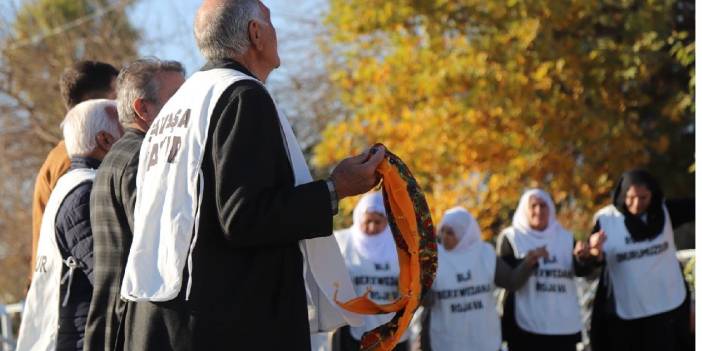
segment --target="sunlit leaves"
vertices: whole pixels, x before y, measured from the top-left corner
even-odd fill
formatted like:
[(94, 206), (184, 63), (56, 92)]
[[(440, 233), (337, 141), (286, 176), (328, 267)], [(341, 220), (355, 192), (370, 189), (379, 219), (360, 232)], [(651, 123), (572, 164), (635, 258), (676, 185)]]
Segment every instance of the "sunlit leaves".
[[(526, 187), (539, 186), (551, 191), (561, 210), (561, 221), (580, 232), (587, 231), (594, 208), (605, 202), (616, 178), (624, 169), (648, 163), (650, 150), (664, 152), (671, 141), (664, 136), (644, 139), (641, 110), (657, 102), (661, 118), (679, 118), (681, 110), (690, 105), (689, 91), (681, 91), (682, 99), (658, 101), (648, 86), (662, 68), (673, 63), (675, 55), (682, 64), (691, 64), (693, 50), (679, 42), (667, 42), (672, 32), (672, 1), (640, 2), (605, 1), (517, 0), (505, 2), (464, 0), (458, 1), (401, 0), (391, 1), (331, 0), (327, 23), (333, 39), (327, 42), (332, 79), (351, 114), (326, 127), (323, 142), (316, 147), (313, 161), (317, 167), (329, 167), (342, 158), (375, 142), (382, 142), (406, 161), (427, 193), (435, 218), (454, 204), (468, 207), (478, 219), (486, 233), (493, 234), (507, 224), (520, 194)], [(342, 205), (344, 211), (350, 211), (349, 204)]]

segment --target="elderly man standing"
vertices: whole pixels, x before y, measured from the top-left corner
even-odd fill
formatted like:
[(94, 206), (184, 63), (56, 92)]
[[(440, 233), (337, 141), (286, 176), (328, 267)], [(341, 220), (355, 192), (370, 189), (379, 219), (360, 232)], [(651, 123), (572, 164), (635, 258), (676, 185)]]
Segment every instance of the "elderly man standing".
[[(73, 65), (65, 69), (60, 79), (60, 91), (66, 112), (81, 102), (91, 99), (114, 99), (114, 81), (118, 73), (116, 68), (107, 63), (86, 60), (77, 62)], [(66, 173), (71, 165), (66, 149), (64, 141), (60, 141), (48, 154), (37, 175), (34, 189), (32, 209), (32, 240), (31, 267), (34, 268), (42, 217), (49, 197), (60, 176)]]
[(134, 212), (134, 206), (136, 198), (136, 180), (139, 152), (145, 133), (163, 106), (184, 82), (184, 70), (181, 63), (148, 58), (135, 61), (122, 68), (116, 83), (119, 120), (125, 131), (123, 137), (115, 144), (98, 169), (90, 201), (94, 245), (95, 277), (93, 294), (86, 329), (86, 350), (113, 350), (120, 347), (123, 340), (118, 336), (119, 323), (123, 320), (125, 302), (120, 299), (119, 292), (132, 239)]
[(18, 350), (82, 350), (85, 325), (92, 293), (93, 267), (92, 236), (90, 222), (89, 200), (96, 169), (111, 147), (123, 133), (118, 121), (116, 105), (113, 100), (88, 100), (77, 105), (69, 111), (62, 125), (66, 149), (71, 160), (71, 169), (60, 178), (49, 199), (44, 213), (37, 254), (37, 262), (28, 294), (18, 340)]
[(375, 171), (385, 154), (382, 148), (343, 160), (326, 180), (313, 181), (291, 127), (263, 84), (271, 71), (279, 66), (276, 35), (268, 9), (258, 0), (205, 0), (197, 13), (195, 35), (200, 50), (209, 61), (203, 69), (191, 76), (165, 106), (147, 133), (140, 155), (133, 239), (122, 287), (121, 296), (137, 303), (128, 304), (125, 329), (125, 348), (132, 350), (310, 350), (310, 333), (331, 330), (345, 324), (361, 324), (359, 316), (344, 313), (333, 301), (337, 288), (339, 301), (356, 297), (332, 231), (332, 220), (341, 198), (366, 192), (377, 183)]

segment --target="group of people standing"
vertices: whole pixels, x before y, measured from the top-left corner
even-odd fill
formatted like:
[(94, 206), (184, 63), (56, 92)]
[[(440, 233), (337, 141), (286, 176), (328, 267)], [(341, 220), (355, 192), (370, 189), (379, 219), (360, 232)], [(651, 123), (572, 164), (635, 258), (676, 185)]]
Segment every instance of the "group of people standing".
[(72, 350), (113, 348), (113, 332), (119, 329), (125, 306), (118, 294), (124, 263), (131, 244), (131, 230), (135, 197), (138, 153), (146, 131), (163, 106), (184, 81), (184, 69), (180, 63), (149, 58), (136, 60), (119, 70), (107, 63), (94, 61), (80, 61), (65, 70), (60, 81), (61, 92), (68, 111), (62, 124), (63, 140), (50, 152), (37, 177), (34, 196), (34, 223), (31, 284), (28, 293), (18, 341), (18, 350)]
[[(311, 350), (314, 335), (334, 332), (334, 348), (357, 351), (363, 333), (389, 320), (390, 315), (360, 316), (344, 311), (336, 303), (365, 293), (379, 304), (399, 298), (397, 253), (380, 193), (365, 194), (355, 210), (353, 227), (333, 235), (333, 219), (341, 199), (369, 192), (379, 181), (375, 171), (386, 155), (382, 146), (342, 160), (327, 178), (314, 181), (289, 123), (263, 84), (279, 63), (276, 33), (267, 7), (258, 0), (204, 0), (196, 15), (194, 32), (199, 49), (208, 63), (187, 79), (179, 62), (140, 58), (119, 70), (106, 63), (83, 61), (67, 69), (60, 83), (67, 110), (62, 127), (64, 140), (52, 150), (38, 174), (35, 192), (33, 272), (17, 345), (17, 350)], [(686, 350), (690, 343), (687, 289), (675, 260), (671, 228), (687, 219), (668, 211), (657, 183), (643, 171), (624, 175), (611, 205), (596, 214), (596, 227), (588, 241), (575, 243), (571, 234), (557, 223), (555, 206), (545, 191), (528, 190), (517, 207), (512, 225), (501, 235), (496, 249), (481, 240), (479, 226), (467, 210), (457, 207), (446, 212), (437, 227), (441, 241), (438, 270), (431, 297), (427, 301), (426, 345), (434, 350), (497, 350), (504, 339), (512, 350), (572, 350), (579, 339), (581, 324), (573, 276), (602, 271), (592, 327), (593, 346), (598, 350)], [(509, 291), (501, 326), (492, 292), (496, 285)], [(408, 336), (401, 337), (397, 350), (408, 350)]]
[[(593, 309), (590, 337), (593, 351), (637, 350), (692, 350), (694, 346), (690, 322), (690, 295), (677, 259), (672, 228), (694, 219), (694, 206), (691, 200), (668, 204), (678, 213), (671, 215), (658, 183), (647, 171), (634, 170), (624, 174), (614, 190), (612, 204), (595, 213), (592, 233), (586, 241), (575, 241), (573, 235), (558, 222), (554, 203), (548, 193), (540, 189), (530, 189), (524, 192), (514, 212), (511, 225), (500, 233), (495, 247), (481, 240), (480, 227), (473, 216), (463, 207), (451, 208), (443, 214), (436, 231), (440, 240), (437, 274), (429, 298), (425, 301), (420, 342), (422, 350), (447, 351), (470, 350), (499, 351), (505, 341), (509, 350), (576, 350), (584, 326), (574, 277), (600, 277)], [(352, 228), (335, 233), (358, 295), (368, 292), (370, 297), (382, 304), (397, 298), (397, 256), (380, 193), (370, 193), (362, 197), (354, 211)], [(388, 321), (389, 315), (367, 317), (363, 327), (342, 327), (333, 338), (332, 349), (344, 351), (356, 350), (362, 334)], [(507, 291), (500, 320), (494, 291), (497, 286)], [(398, 344), (396, 350), (411, 350), (406, 342)]]
[(186, 80), (181, 64), (152, 58), (135, 60), (119, 70), (104, 62), (82, 61), (66, 70), (60, 84), (68, 111), (62, 124), (64, 140), (52, 150), (37, 176), (34, 217), (36, 242), (32, 262), (33, 270), (17, 344), (17, 350), (211, 350), (226, 348), (272, 350), (310, 350), (310, 333), (331, 331), (343, 325), (361, 325), (363, 320), (335, 305), (334, 298), (348, 300), (356, 296), (331, 229), (340, 199), (365, 193), (379, 182), (374, 171), (386, 155), (382, 146), (342, 160), (326, 179), (314, 180), (290, 125), (263, 83), (279, 63), (277, 39), (268, 8), (258, 0), (204, 0), (196, 15), (194, 32), (199, 49), (208, 63)]

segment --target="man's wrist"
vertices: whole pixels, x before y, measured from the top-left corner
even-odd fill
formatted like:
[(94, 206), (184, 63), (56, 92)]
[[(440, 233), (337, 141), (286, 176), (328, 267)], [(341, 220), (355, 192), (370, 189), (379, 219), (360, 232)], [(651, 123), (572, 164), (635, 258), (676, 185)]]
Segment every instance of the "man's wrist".
[(331, 205), (332, 215), (334, 215), (338, 214), (338, 208), (339, 200), (338, 195), (336, 191), (336, 187), (334, 182), (331, 178), (327, 178), (326, 181), (325, 180), (330, 195)]

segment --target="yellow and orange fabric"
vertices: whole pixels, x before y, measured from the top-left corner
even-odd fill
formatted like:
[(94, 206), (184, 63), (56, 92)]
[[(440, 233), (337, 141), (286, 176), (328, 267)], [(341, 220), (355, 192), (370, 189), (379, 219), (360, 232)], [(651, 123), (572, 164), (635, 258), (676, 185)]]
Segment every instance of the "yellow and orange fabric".
[(346, 302), (335, 301), (344, 309), (358, 314), (374, 314), (397, 313), (390, 321), (364, 334), (361, 341), (361, 350), (388, 351), (393, 349), (407, 329), (415, 311), (419, 307), (424, 296), (429, 293), (436, 274), (437, 264), (437, 245), (435, 232), (429, 209), (421, 189), (405, 164), (386, 148), (386, 156), (377, 169), (382, 179), (382, 191), (389, 223), (396, 245), (400, 269), (398, 284), (399, 298), (390, 304), (379, 305), (368, 298), (368, 293)]

